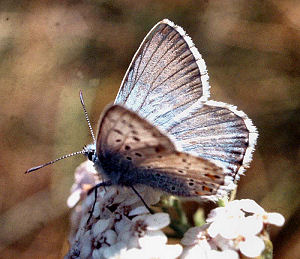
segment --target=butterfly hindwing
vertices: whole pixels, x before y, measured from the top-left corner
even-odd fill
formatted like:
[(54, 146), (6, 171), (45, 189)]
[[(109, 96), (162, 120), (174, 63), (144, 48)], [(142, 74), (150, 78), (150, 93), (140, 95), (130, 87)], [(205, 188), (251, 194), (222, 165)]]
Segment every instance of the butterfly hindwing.
[(177, 143), (181, 147), (184, 152), (195, 153), (201, 157), (212, 160), (221, 162), (224, 166), (227, 174), (231, 175), (235, 178), (244, 171), (251, 159), (251, 155), (254, 149), (257, 137), (256, 129), (252, 124), (251, 120), (242, 111), (238, 111), (235, 107), (219, 102), (209, 101), (198, 108), (193, 110), (183, 117), (178, 120), (179, 121), (166, 131), (175, 138)]
[(202, 199), (215, 199), (226, 194), (227, 191), (235, 186), (229, 186), (229, 183), (232, 182), (232, 178), (225, 175), (222, 167), (217, 165), (205, 159), (185, 153), (176, 151), (172, 153), (159, 155), (155, 157), (150, 157), (141, 163), (140, 166), (144, 174), (148, 173), (154, 176), (151, 185), (153, 187), (160, 188), (167, 192), (180, 196), (191, 197), (197, 197), (201, 196)]

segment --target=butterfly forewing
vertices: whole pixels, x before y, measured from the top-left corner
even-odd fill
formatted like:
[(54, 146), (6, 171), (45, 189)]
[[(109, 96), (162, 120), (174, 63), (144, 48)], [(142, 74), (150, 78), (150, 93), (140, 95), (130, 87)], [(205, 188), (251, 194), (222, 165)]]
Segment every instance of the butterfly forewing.
[[(205, 159), (176, 151), (172, 141), (155, 127), (135, 113), (119, 105), (113, 105), (104, 114), (100, 123), (99, 132), (97, 140), (97, 148), (98, 156), (103, 159), (104, 169), (118, 168), (120, 175), (116, 184), (127, 185), (136, 184), (140, 183), (154, 187), (176, 195), (190, 197), (202, 195), (202, 198), (220, 196), (227, 187), (225, 181), (226, 176), (223, 171), (223, 168)], [(116, 164), (120, 164), (119, 168)], [(105, 172), (109, 176), (109, 172)]]
[(137, 164), (144, 160), (147, 156), (151, 156), (159, 152), (175, 152), (175, 148), (171, 140), (163, 134), (156, 128), (136, 114), (121, 106), (117, 105), (114, 105), (109, 108), (105, 112), (100, 123), (97, 141), (97, 150), (104, 155), (113, 153), (122, 155), (124, 159), (132, 161)]
[(192, 105), (200, 99), (206, 101), (209, 95), (208, 77), (204, 61), (190, 39), (181, 28), (166, 19), (155, 26), (146, 37), (134, 57), (124, 78), (117, 97), (114, 103), (124, 105), (132, 110), (137, 112), (141, 117), (145, 118), (162, 129), (166, 128), (172, 121), (173, 117), (180, 113)]

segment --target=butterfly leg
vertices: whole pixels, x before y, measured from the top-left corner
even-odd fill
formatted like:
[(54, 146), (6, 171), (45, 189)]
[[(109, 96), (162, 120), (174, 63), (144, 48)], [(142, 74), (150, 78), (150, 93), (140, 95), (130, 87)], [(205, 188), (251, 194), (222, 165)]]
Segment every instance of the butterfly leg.
[(111, 186), (112, 185), (111, 181), (107, 181), (99, 183), (90, 189), (87, 194), (89, 195), (90, 194), (94, 191), (95, 197), (94, 195), (94, 200), (92, 208), (89, 212), (90, 213), (89, 217), (87, 221), (87, 225), (88, 224), (91, 218), (94, 211), (95, 206), (97, 199), (97, 192), (98, 188), (107, 186)]
[(143, 203), (144, 205), (148, 210), (152, 215), (153, 213), (153, 212), (150, 208), (146, 203), (139, 193), (138, 192), (133, 186), (130, 186), (135, 193), (140, 199)]

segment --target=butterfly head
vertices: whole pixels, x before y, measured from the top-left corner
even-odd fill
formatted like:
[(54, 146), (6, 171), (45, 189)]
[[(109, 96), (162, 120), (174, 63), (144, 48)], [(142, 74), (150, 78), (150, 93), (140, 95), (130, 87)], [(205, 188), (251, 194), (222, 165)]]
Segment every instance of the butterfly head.
[(83, 154), (88, 157), (89, 160), (93, 162), (95, 161), (96, 157), (96, 151), (95, 153), (96, 148), (95, 144), (90, 144), (86, 146), (84, 146), (83, 150)]

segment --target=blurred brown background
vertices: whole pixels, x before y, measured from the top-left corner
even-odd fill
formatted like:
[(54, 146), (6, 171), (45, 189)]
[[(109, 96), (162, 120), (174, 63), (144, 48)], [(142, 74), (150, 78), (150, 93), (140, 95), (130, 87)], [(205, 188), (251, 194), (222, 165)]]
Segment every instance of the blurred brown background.
[(259, 130), (260, 135), (251, 168), (240, 181), (237, 198), (253, 198), (268, 211), (281, 212), (286, 218), (286, 225), (281, 229), (273, 227), (271, 233), (275, 248), (275, 258), (295, 258), (300, 254), (299, 201), (299, 112), (300, 2), (291, 0), (283, 1), (277, 0), (257, 1), (235, 0), (211, 1), (182, 1), (178, 0), (158, 1), (121, 0), (117, 1), (15, 1), (0, 1), (0, 133), (1, 137), (0, 164), (0, 258), (61, 258), (68, 250), (69, 212), (66, 202), (73, 179), (74, 168), (84, 160), (81, 156), (68, 159), (29, 175), (23, 174), (26, 169), (64, 154), (79, 150), (91, 140), (79, 99), (79, 89), (83, 90), (88, 111), (94, 128), (104, 106), (113, 101), (130, 61), (146, 33), (161, 19), (168, 18), (185, 29), (191, 37), (206, 61), (210, 77), (211, 99), (234, 104), (247, 113)]

